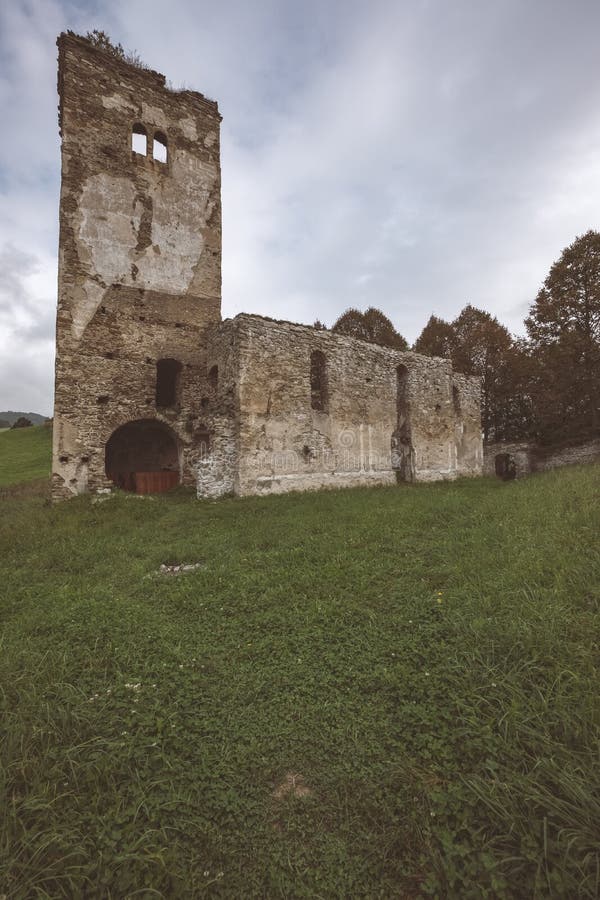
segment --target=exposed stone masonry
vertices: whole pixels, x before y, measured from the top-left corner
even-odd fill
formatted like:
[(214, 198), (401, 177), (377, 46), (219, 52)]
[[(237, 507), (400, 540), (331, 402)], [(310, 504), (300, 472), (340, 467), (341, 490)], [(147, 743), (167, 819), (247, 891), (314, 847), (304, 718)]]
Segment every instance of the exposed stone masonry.
[[(59, 39), (59, 117), (62, 140), (58, 313), (53, 465), (53, 489), (55, 498), (111, 485), (105, 470), (105, 445), (116, 428), (132, 420), (161, 420), (176, 437), (182, 482), (195, 484), (196, 434), (203, 431), (199, 398), (207, 394), (205, 327), (220, 320), (221, 268), (221, 234), (219, 116), (217, 104), (192, 91), (175, 92), (166, 88), (164, 76), (132, 66), (73, 35), (64, 33)], [(176, 358), (183, 364), (178, 402), (170, 409), (156, 409), (156, 364), (160, 358)], [(132, 131), (139, 124), (147, 131), (148, 154), (132, 153)], [(152, 158), (153, 137), (157, 132), (167, 138), (167, 163)]]
[[(209, 366), (214, 361), (230, 375), (220, 387), (233, 403), (235, 428), (233, 436), (237, 466), (234, 491), (241, 494), (373, 484), (392, 484), (399, 480), (427, 481), (481, 473), (480, 379), (454, 374), (449, 361), (386, 348), (325, 330), (243, 314), (215, 328), (220, 340), (220, 355), (209, 352)], [(323, 354), (326, 366), (327, 412), (312, 408), (311, 356), (316, 350)], [(403, 467), (398, 435), (406, 421), (410, 423), (411, 465)], [(398, 409), (398, 366), (406, 367), (407, 381), (405, 409)]]
[(514, 464), (515, 477), (519, 478), (530, 474), (570, 465), (590, 463), (600, 459), (600, 439), (593, 439), (573, 444), (557, 447), (545, 447), (526, 442), (517, 443), (501, 442), (487, 444), (484, 448), (484, 465), (483, 474), (492, 475), (496, 474), (496, 460), (498, 456), (508, 455)]
[[(219, 134), (220, 116), (216, 104), (197, 92), (168, 90), (163, 76), (131, 65), (68, 33), (58, 38), (62, 170), (53, 469), (53, 492), (56, 499), (87, 491), (105, 490), (114, 484), (129, 490), (163, 489), (173, 483), (195, 484), (200, 497), (441, 479), (481, 474), (480, 380), (454, 373), (449, 362), (385, 348), (331, 332), (245, 314), (221, 322), (221, 224)], [(154, 157), (154, 138), (166, 145), (166, 162)]]

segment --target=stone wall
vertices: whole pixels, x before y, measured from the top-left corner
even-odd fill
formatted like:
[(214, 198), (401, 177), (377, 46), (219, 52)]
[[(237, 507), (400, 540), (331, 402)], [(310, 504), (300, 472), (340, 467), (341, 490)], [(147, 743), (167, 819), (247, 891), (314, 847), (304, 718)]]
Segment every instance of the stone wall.
[(544, 471), (563, 466), (594, 462), (600, 459), (600, 438), (581, 443), (577, 445), (565, 446), (558, 448), (546, 448), (540, 447), (536, 449), (534, 460), (534, 471)]
[[(236, 467), (233, 477), (234, 492), (240, 495), (373, 484), (394, 484), (398, 481), (427, 481), (481, 474), (480, 379), (454, 374), (449, 361), (400, 352), (327, 331), (243, 314), (223, 323), (212, 336), (213, 349), (208, 350), (209, 367), (214, 358), (231, 376), (223, 383), (234, 406), (234, 435)], [(314, 408), (315, 385), (311, 383), (311, 355), (318, 351), (325, 357), (325, 408)], [(399, 366), (406, 383), (399, 399)], [(200, 478), (199, 494), (207, 493)]]
[[(105, 472), (105, 447), (112, 433), (127, 422), (150, 419), (168, 425), (177, 444), (181, 481), (193, 484), (204, 426), (200, 399), (208, 394), (205, 329), (220, 320), (221, 268), (221, 223), (219, 137), (220, 117), (216, 103), (193, 91), (169, 91), (161, 74), (130, 65), (70, 33), (59, 37), (59, 111), (62, 146), (53, 481), (54, 497), (61, 497), (110, 484)], [(157, 360), (172, 358), (181, 362), (176, 401), (164, 409), (156, 406)], [(132, 131), (144, 128), (147, 134), (147, 154), (132, 152)], [(167, 162), (152, 158), (154, 135), (167, 142)]]
[(522, 477), (531, 473), (545, 471), (556, 468), (569, 465), (591, 463), (600, 459), (600, 438), (569, 445), (562, 445), (558, 447), (544, 447), (531, 443), (507, 443), (501, 442), (484, 445), (484, 474), (493, 476), (495, 472), (495, 462), (497, 454), (508, 454), (513, 458), (516, 468), (516, 477)]

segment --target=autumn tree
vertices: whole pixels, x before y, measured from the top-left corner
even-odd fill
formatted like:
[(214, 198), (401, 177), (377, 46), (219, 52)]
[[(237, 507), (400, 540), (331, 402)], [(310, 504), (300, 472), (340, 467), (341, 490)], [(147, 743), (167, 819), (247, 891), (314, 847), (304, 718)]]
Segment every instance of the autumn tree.
[(540, 438), (546, 442), (578, 435), (597, 435), (600, 431), (600, 233), (590, 230), (567, 247), (551, 268), (525, 322), (536, 363), (534, 391)]
[(510, 389), (506, 382), (509, 371), (508, 356), (513, 344), (512, 338), (508, 330), (492, 314), (468, 304), (452, 323), (453, 333), (451, 359), (455, 370), (466, 374), (479, 375), (482, 379), (482, 427), (484, 440), (496, 440), (503, 437), (503, 423), (506, 417), (503, 407)]
[(429, 356), (435, 356), (447, 358), (451, 358), (454, 338), (454, 330), (451, 324), (432, 314), (414, 345), (413, 350), (417, 353)]
[(389, 318), (383, 312), (370, 306), (364, 313), (357, 309), (351, 308), (341, 315), (332, 327), (332, 331), (358, 338), (362, 340), (401, 350), (408, 350), (408, 344), (402, 335), (397, 331)]

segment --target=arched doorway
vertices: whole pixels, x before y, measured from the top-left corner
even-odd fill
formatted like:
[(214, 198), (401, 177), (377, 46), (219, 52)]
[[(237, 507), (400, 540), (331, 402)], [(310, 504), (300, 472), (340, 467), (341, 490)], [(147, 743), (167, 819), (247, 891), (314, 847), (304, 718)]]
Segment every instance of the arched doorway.
[(163, 492), (180, 483), (177, 437), (165, 423), (149, 419), (129, 422), (116, 429), (108, 440), (105, 450), (105, 474), (120, 488), (142, 494)]
[(517, 471), (515, 461), (512, 455), (508, 453), (500, 453), (495, 455), (495, 474), (504, 481), (507, 481), (515, 479)]

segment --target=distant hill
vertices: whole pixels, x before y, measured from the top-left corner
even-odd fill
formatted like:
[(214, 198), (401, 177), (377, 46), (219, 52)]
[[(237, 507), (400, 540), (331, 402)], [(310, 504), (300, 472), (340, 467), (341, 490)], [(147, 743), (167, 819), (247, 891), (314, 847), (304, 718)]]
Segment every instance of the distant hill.
[(33, 425), (40, 425), (44, 423), (47, 417), (37, 413), (17, 411), (0, 411), (0, 420), (8, 421), (11, 426), (19, 417), (25, 417), (31, 421)]

